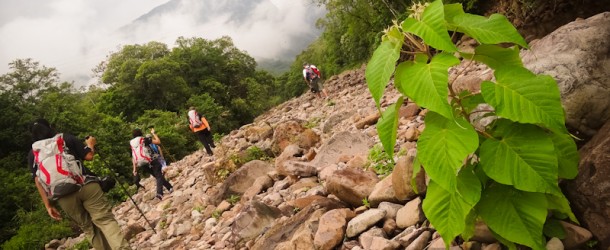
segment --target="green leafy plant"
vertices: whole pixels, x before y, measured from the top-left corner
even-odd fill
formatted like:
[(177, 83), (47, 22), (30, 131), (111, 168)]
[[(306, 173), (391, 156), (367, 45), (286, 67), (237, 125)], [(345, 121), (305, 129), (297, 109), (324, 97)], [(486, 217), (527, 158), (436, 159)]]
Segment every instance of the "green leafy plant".
[(231, 205), (235, 205), (239, 201), (241, 197), (238, 195), (230, 195), (230, 196), (227, 200)]
[[(466, 240), (471, 237), (475, 222), (480, 220), (487, 224), (498, 240), (513, 250), (518, 244), (537, 249), (545, 249), (543, 228), (548, 218), (567, 216), (576, 222), (567, 200), (558, 187), (558, 178), (570, 179), (576, 177), (579, 158), (575, 144), (564, 125), (565, 119), (557, 85), (553, 77), (535, 74), (524, 68), (519, 55), (519, 47), (528, 48), (527, 44), (511, 23), (502, 15), (496, 14), (486, 17), (465, 13), (460, 4), (444, 4), (438, 0), (419, 8), (400, 24), (396, 24), (385, 31), (382, 41), (370, 60), (365, 73), (369, 89), (382, 115), (377, 125), (378, 134), (386, 152), (392, 156), (397, 134), (398, 112), (406, 97), (429, 110), (425, 118), (426, 127), (418, 141), (417, 167), (421, 164), (431, 179), (423, 205), (424, 213), (441, 235), (447, 246), (459, 234)], [(483, 81), (480, 93), (456, 93), (448, 76), (448, 70), (463, 60), (482, 63), (494, 70), (495, 81)], [(394, 75), (394, 87), (403, 95), (394, 103), (381, 112), (380, 101), (389, 80)], [(479, 42), (473, 53), (460, 52), (449, 35), (466, 34)], [(488, 126), (473, 126), (478, 123), (477, 117), (496, 117)], [(411, 58), (396, 65), (399, 58)]]
[(318, 126), (321, 120), (321, 118), (319, 117), (313, 117), (304, 124), (303, 127), (310, 129)]
[(262, 161), (269, 159), (269, 157), (263, 150), (256, 146), (251, 146), (246, 150), (247, 154), (245, 162), (248, 162), (254, 160), (264, 160)]
[(220, 218), (221, 214), (222, 213), (218, 210), (214, 210), (212, 213), (212, 217), (216, 219), (217, 220)]
[(73, 250), (87, 250), (91, 249), (92, 246), (91, 245), (87, 239), (84, 239), (84, 240), (76, 244), (70, 248), (68, 249)]
[(204, 210), (203, 209), (201, 206), (194, 206), (193, 209), (194, 210), (200, 213)]
[(390, 154), (386, 153), (383, 148), (382, 144), (377, 144), (372, 147), (367, 158), (368, 162), (367, 164), (367, 168), (371, 168), (379, 175), (385, 176), (392, 172), (394, 168), (395, 164), (394, 160), (390, 156)]
[(221, 179), (224, 179), (229, 176), (230, 172), (228, 169), (222, 168), (217, 170), (217, 177)]
[(362, 199), (363, 206), (364, 206), (368, 208), (369, 208), (371, 207), (370, 202), (369, 202), (367, 197), (366, 197)]

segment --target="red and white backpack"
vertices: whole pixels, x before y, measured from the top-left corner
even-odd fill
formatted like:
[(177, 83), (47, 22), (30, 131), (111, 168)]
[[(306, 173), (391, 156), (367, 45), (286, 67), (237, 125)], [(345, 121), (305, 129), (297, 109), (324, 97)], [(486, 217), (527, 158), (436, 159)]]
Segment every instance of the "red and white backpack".
[(130, 140), (130, 145), (132, 152), (132, 157), (133, 159), (139, 167), (147, 165), (153, 160), (153, 156), (150, 147), (146, 146), (144, 142), (145, 138), (141, 136), (138, 136)]
[(77, 191), (81, 188), (84, 183), (85, 179), (82, 172), (82, 166), (79, 160), (76, 159), (75, 156), (69, 153), (66, 146), (63, 138), (63, 134), (60, 133), (51, 138), (37, 141), (32, 144), (32, 149), (37, 167), (36, 174), (40, 183), (50, 199), (54, 200)]

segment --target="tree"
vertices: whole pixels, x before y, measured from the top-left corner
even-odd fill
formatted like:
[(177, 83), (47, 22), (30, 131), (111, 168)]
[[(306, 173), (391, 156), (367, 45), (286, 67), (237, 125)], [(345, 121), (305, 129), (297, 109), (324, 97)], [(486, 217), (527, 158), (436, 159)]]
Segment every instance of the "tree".
[(123, 116), (129, 121), (133, 121), (147, 109), (160, 109), (174, 111), (180, 110), (183, 104), (188, 98), (189, 89), (181, 75), (180, 65), (167, 57), (169, 51), (166, 45), (158, 42), (150, 42), (144, 45), (132, 45), (124, 46), (122, 50), (109, 56), (109, 60), (97, 70), (103, 69), (102, 82), (111, 86), (107, 91), (103, 94), (98, 107), (100, 111), (116, 116)]
[(10, 63), (9, 66), (10, 72), (0, 77), (0, 92), (9, 92), (17, 96), (18, 100), (23, 101), (30, 101), (36, 99), (36, 96), (39, 92), (54, 86), (59, 82), (59, 74), (55, 68), (49, 68), (45, 66), (41, 66), (38, 62), (34, 61), (30, 58), (25, 59), (18, 59)]

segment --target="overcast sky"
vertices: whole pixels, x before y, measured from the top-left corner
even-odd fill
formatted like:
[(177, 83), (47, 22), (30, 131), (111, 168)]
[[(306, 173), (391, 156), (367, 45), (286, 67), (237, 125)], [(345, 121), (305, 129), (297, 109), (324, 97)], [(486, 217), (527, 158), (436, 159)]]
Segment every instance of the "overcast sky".
[[(208, 39), (215, 39), (225, 35), (231, 36), (236, 46), (258, 59), (265, 58), (276, 58), (295, 44), (295, 36), (304, 34), (312, 39), (319, 33), (313, 26), (312, 16), (321, 16), (324, 10), (311, 4), (311, 0), (180, 0), (171, 11), (156, 15), (134, 24), (134, 20), (148, 13), (156, 7), (169, 2), (169, 0), (0, 0), (0, 75), (9, 72), (8, 63), (16, 59), (31, 58), (46, 66), (58, 68), (63, 80), (76, 81), (77, 85), (81, 85), (84, 78), (91, 75), (91, 69), (105, 58), (110, 53), (119, 50), (121, 45), (145, 43), (151, 41), (160, 41), (172, 48), (177, 37), (202, 37)], [(222, 4), (239, 4), (241, 1), (254, 1), (259, 4), (252, 7), (252, 12), (240, 22), (232, 21), (233, 16), (221, 10), (228, 8)], [(124, 34), (125, 27), (130, 27), (129, 34)]]

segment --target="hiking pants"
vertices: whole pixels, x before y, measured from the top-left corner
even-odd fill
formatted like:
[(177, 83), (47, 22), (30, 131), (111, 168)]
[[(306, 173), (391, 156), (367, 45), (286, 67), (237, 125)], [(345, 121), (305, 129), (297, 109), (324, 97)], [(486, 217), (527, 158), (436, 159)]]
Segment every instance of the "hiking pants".
[(63, 197), (58, 200), (59, 205), (68, 215), (85, 233), (88, 239), (95, 249), (131, 249), (128, 242), (124, 239), (119, 226), (111, 210), (111, 205), (106, 199), (102, 190), (97, 182), (91, 182), (83, 186), (79, 191)]
[(213, 154), (212, 148), (216, 147), (214, 144), (213, 138), (211, 132), (207, 129), (206, 129), (196, 132), (197, 137), (204, 146), (208, 155), (212, 156)]
[(158, 159), (156, 159), (151, 162), (151, 166), (150, 171), (151, 169), (151, 174), (155, 177), (156, 181), (156, 189), (157, 195), (163, 195), (163, 187), (165, 187), (168, 191), (172, 189), (172, 185), (166, 180), (162, 172), (162, 166)]
[[(169, 191), (172, 187), (172, 185), (165, 179), (163, 174), (161, 170), (162, 166), (158, 159), (156, 159), (151, 162), (149, 166), (145, 166), (137, 168), (139, 169), (147, 169), (144, 171), (148, 171), (156, 180), (156, 191), (157, 195), (163, 195), (163, 187), (164, 187)], [(134, 177), (134, 182), (137, 186), (140, 182), (140, 178), (139, 173), (142, 170), (138, 170), (138, 172)]]

